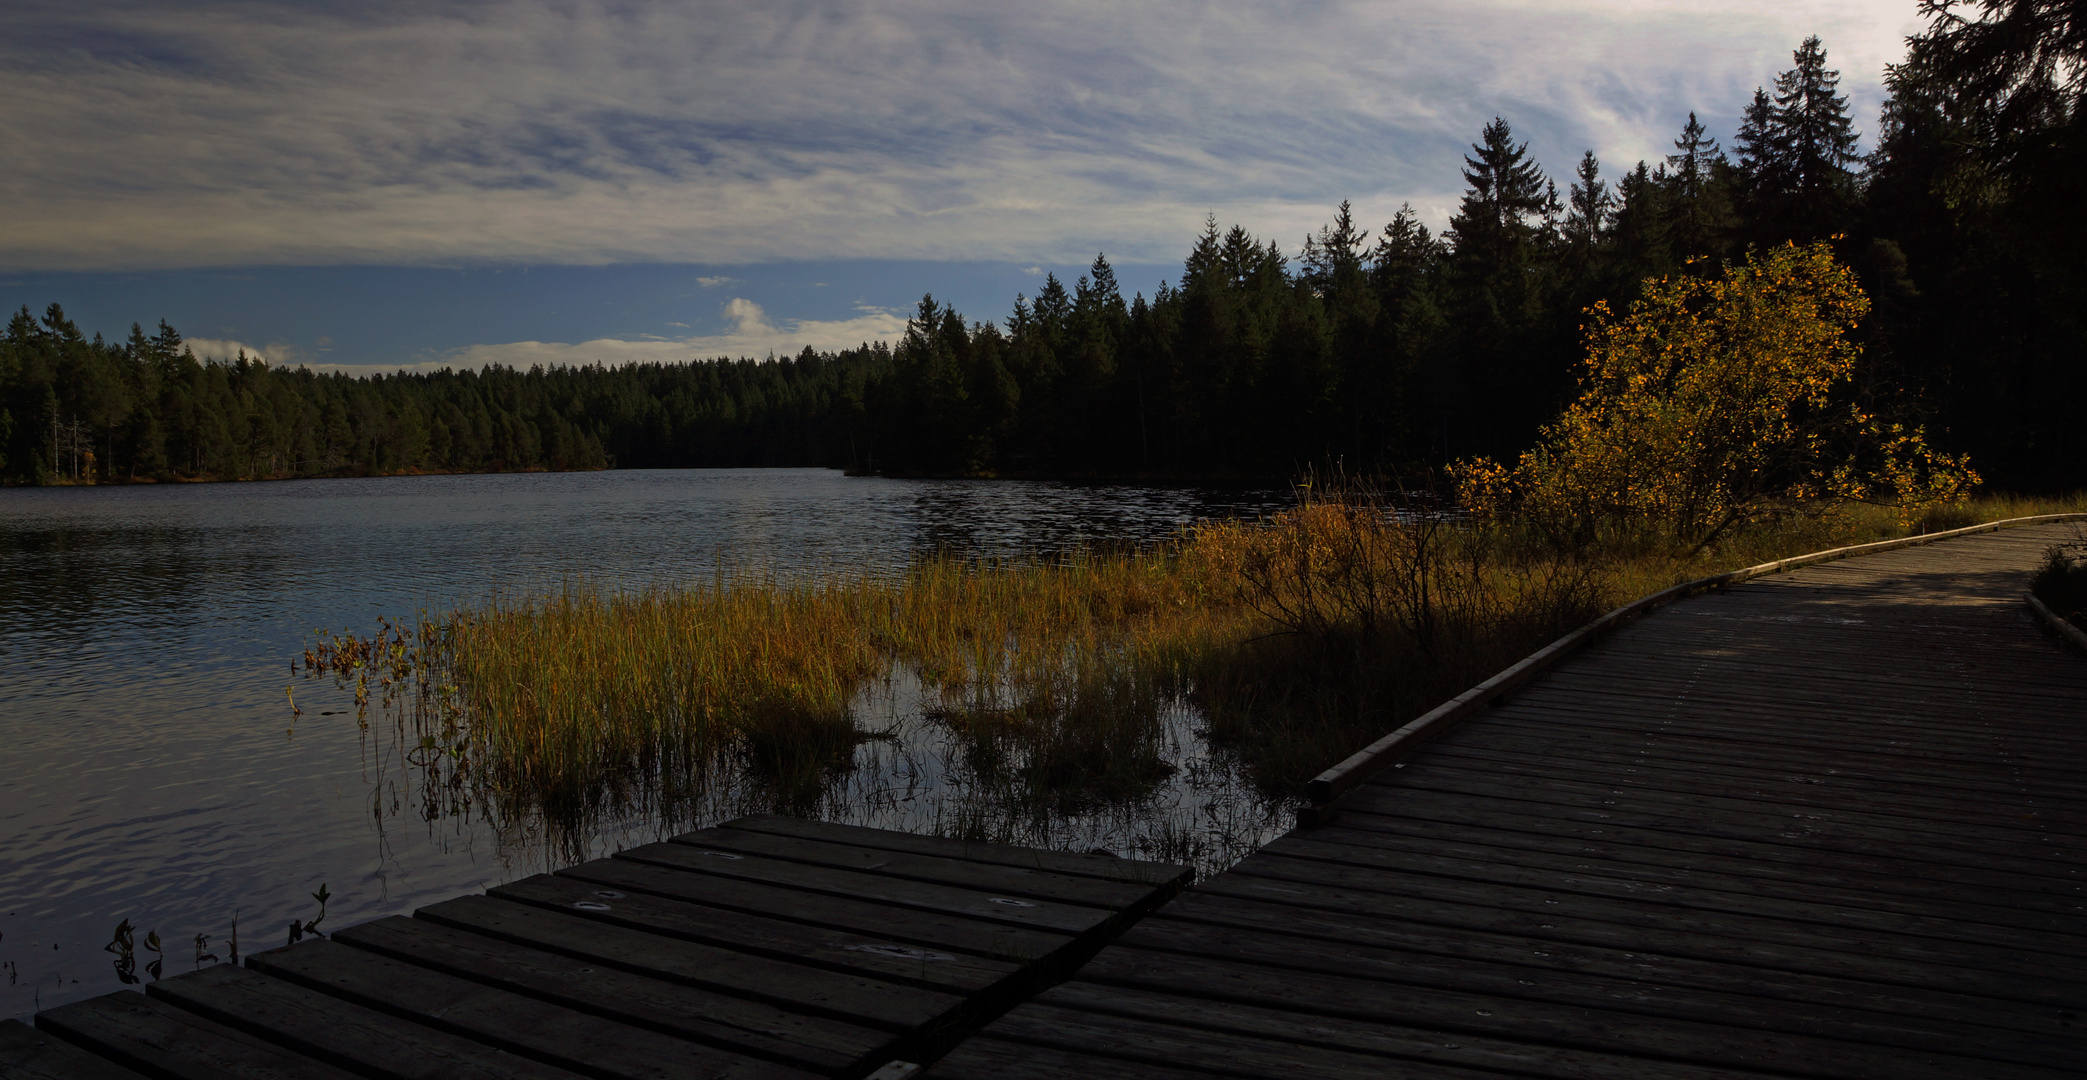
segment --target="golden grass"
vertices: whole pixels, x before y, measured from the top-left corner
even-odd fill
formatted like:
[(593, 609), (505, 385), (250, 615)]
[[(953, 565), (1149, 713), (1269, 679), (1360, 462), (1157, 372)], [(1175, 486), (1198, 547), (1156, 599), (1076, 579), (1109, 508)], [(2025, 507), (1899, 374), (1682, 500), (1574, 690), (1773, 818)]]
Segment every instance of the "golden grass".
[[(1586, 550), (1562, 555), (1505, 526), (1469, 527), (1440, 516), (1402, 512), (1366, 491), (1313, 499), (1264, 523), (1209, 522), (1154, 550), (998, 561), (934, 558), (896, 575), (744, 576), (624, 593), (572, 587), (551, 596), (506, 597), (368, 637), (323, 635), (306, 666), (340, 675), (367, 708), (373, 692), (396, 709), (427, 798), (582, 832), (593, 815), (642, 807), (676, 821), (716, 783), (753, 783), (772, 808), (805, 810), (854, 766), (859, 746), (884, 734), (862, 727), (859, 702), (902, 670), (919, 683), (918, 713), (947, 736), (972, 797), (993, 803), (958, 815), (1039, 820), (1137, 804), (1175, 770), (1164, 740), (1170, 710), (1193, 709), (1211, 756), (1273, 800), (1289, 797), (1322, 768), (1610, 607), (1685, 579), (1812, 550), (1903, 534), (1892, 508), (1860, 507), (1754, 525), (1692, 554), (1643, 535), (1604, 535)], [(2062, 499), (1987, 498), (1932, 514), (1914, 529), (2087, 508), (2087, 496)]]

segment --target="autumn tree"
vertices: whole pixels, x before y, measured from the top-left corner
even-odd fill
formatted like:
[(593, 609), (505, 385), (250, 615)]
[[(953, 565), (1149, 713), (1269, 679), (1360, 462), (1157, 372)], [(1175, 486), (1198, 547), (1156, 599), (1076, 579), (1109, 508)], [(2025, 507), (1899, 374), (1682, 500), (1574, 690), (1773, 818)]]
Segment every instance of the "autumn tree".
[(1701, 548), (1742, 522), (1854, 500), (1892, 500), (1908, 515), (1925, 505), (1962, 498), (1979, 480), (1963, 460), (1930, 450), (1920, 430), (1884, 421), (1859, 407), (1850, 394), (1861, 352), (1849, 335), (1870, 307), (1854, 276), (1823, 243), (1752, 254), (1715, 277), (1678, 276), (1645, 282), (1642, 298), (1619, 318), (1604, 303), (1593, 306), (1579, 396), (1511, 470), (1488, 460), (1463, 463), (1457, 473), (1467, 501), (1484, 513), (1517, 514), (1563, 544), (1585, 543), (1606, 525), (1650, 528)]

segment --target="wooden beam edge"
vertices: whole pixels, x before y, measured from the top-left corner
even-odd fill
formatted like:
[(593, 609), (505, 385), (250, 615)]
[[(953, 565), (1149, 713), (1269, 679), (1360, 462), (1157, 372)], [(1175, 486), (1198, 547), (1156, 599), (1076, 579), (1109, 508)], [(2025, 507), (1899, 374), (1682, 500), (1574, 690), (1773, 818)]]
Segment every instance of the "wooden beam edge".
[[(1392, 732), (1321, 773), (1307, 785), (1308, 804), (1297, 812), (1300, 827), (1318, 827), (1335, 817), (1334, 801), (1369, 777), (1485, 707), (1498, 702), (1577, 651), (1626, 622), (1688, 596), (1811, 565), (2025, 525), (2087, 520), (2087, 513), (2064, 513), (2004, 519), (1961, 528), (1812, 552), (1689, 581), (1634, 600), (1595, 619), (1431, 711)], [(2069, 639), (2087, 650), (2087, 635), (2059, 620)], [(2030, 602), (2041, 610), (2042, 605), (2031, 596)]]
[(2087, 652), (2087, 631), (2083, 631), (2053, 611), (2032, 593), (2025, 593), (2024, 597), (2033, 614), (2042, 625), (2083, 652)]

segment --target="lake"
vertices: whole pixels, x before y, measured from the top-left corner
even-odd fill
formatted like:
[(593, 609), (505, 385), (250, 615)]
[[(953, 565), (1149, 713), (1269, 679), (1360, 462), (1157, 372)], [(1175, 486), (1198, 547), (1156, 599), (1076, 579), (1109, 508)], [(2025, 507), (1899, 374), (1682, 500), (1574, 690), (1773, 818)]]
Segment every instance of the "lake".
[[(316, 916), (315, 890), (331, 892), (322, 929), (352, 924), (559, 866), (575, 857), (573, 837), (553, 838), (417, 802), (381, 719), (364, 731), (346, 692), (291, 671), (316, 629), (368, 631), (382, 618), (583, 582), (616, 589), (710, 577), (734, 567), (786, 574), (902, 567), (936, 551), (999, 557), (1166, 538), (1198, 519), (1263, 513), (1288, 504), (1286, 491), (859, 478), (824, 470), (693, 470), (423, 477), (106, 488), (0, 489), (0, 995), (0, 1014), (17, 1018), (120, 985), (105, 945), (121, 920), (161, 936), (165, 976), (193, 969), (200, 951), (224, 958), (235, 918), (242, 952), (283, 945), (290, 920)], [(1187, 711), (1168, 719), (1170, 778), (1132, 805), (1073, 809), (1036, 824), (1036, 838), (1064, 847), (1140, 853), (1163, 841), (1217, 865), (1288, 827), (1287, 808), (1263, 799), (1205, 753)], [(855, 768), (807, 812), (837, 820), (924, 831), (946, 829), (964, 792), (948, 746), (908, 711), (902, 684), (863, 706), (892, 737), (863, 744)], [(590, 821), (577, 846), (598, 855), (759, 806), (721, 788), (719, 797), (675, 821), (633, 810)]]

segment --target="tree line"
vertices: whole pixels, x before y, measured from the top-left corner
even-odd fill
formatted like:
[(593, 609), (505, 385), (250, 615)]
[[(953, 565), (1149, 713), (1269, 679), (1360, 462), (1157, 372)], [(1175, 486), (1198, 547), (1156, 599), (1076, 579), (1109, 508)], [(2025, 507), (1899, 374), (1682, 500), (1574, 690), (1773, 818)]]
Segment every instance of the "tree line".
[(1586, 309), (1602, 301), (1621, 311), (1653, 281), (1715, 277), (1749, 253), (1824, 240), (1857, 277), (1871, 307), (1853, 339), (1864, 349), (1860, 407), (1972, 456), (1984, 474), (2015, 488), (2075, 484), (2087, 473), (2087, 348), (2081, 137), (2087, 49), (2058, 6), (2028, 0), (1928, 1), (1929, 25), (1887, 75), (1888, 103), (1867, 153), (1819, 39), (1805, 39), (1788, 69), (1753, 94), (1731, 147), (1720, 146), (1690, 112), (1668, 156), (1609, 173), (1590, 151), (1560, 179), (1547, 175), (1503, 118), (1486, 124), (1465, 160), (1463, 202), (1439, 236), (1404, 208), (1381, 228), (1357, 223), (1347, 204), (1294, 252), (1210, 220), (1174, 281), (1126, 300), (1105, 257), (1069, 287), (1052, 276), (1003, 323), (977, 323), (925, 297), (898, 342), (780, 359), (441, 372), (356, 378), (193, 357), (167, 325), (119, 343), (83, 339), (59, 308), (14, 315), (0, 348), (0, 477), (12, 482), (617, 467), (823, 465), (904, 474), (1196, 477), (1289, 475), (1312, 463), (1395, 470), (1483, 456), (1511, 460), (1572, 397)]

